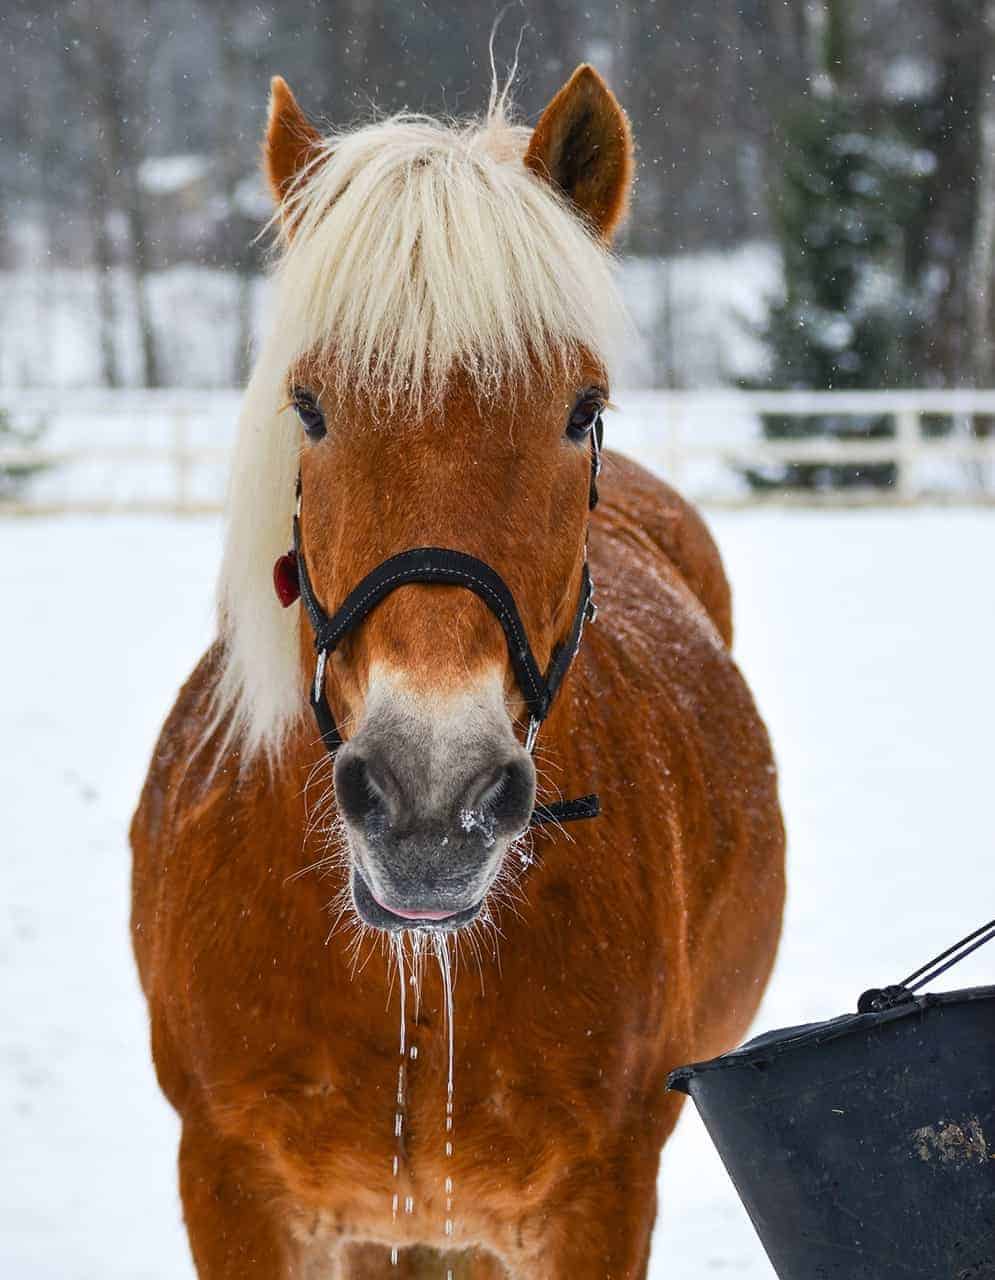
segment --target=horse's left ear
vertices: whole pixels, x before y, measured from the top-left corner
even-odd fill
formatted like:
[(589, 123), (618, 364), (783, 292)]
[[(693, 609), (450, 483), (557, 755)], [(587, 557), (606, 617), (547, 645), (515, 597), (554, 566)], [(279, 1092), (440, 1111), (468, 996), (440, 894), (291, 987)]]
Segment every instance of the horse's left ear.
[(632, 179), (633, 151), (631, 131), (627, 117), (605, 82), (591, 66), (583, 63), (547, 106), (533, 133), (524, 160), (526, 166), (564, 193), (603, 239), (609, 241), (625, 213)]
[(299, 173), (314, 157), (322, 136), (303, 112), (286, 81), (281, 76), (274, 76), (271, 82), (267, 128), (263, 148), (264, 169), (272, 192), (277, 203), (282, 204)]

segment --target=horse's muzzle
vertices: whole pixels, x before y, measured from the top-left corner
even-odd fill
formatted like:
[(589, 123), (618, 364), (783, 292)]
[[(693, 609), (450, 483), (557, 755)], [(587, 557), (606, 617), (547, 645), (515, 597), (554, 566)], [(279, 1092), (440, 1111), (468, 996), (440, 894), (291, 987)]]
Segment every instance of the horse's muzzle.
[(365, 730), (343, 746), (335, 762), (335, 786), (339, 810), (346, 823), (353, 860), (352, 894), (356, 911), (367, 924), (392, 932), (406, 929), (453, 930), (471, 922), (479, 912), (512, 840), (527, 829), (535, 799), (535, 770), (531, 757), (519, 745), (503, 740), (488, 752), (475, 743), (441, 753), (391, 735), (379, 742), (376, 734)]

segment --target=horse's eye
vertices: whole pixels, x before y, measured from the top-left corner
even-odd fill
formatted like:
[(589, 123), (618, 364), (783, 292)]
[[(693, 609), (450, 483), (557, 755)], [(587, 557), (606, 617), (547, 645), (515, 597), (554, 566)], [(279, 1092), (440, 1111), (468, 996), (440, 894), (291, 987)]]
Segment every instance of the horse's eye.
[(601, 396), (592, 392), (586, 392), (578, 400), (569, 418), (566, 432), (569, 438), (576, 440), (583, 440), (591, 430), (604, 407), (604, 401)]
[(292, 395), (293, 406), (308, 438), (313, 441), (318, 441), (326, 435), (326, 428), (324, 416), (313, 394), (305, 389), (296, 388)]

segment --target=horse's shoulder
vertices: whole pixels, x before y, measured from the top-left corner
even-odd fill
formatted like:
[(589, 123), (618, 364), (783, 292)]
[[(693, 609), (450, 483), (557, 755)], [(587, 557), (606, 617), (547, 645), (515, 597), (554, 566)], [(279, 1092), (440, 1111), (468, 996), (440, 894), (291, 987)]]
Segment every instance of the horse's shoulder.
[(183, 813), (188, 809), (191, 789), (204, 792), (210, 787), (212, 750), (221, 735), (220, 731), (205, 740), (205, 729), (210, 723), (213, 696), (220, 669), (220, 648), (216, 643), (208, 649), (181, 688), (158, 737), (130, 830), (130, 841), (133, 852), (132, 929), (142, 982), (147, 981), (147, 932), (150, 919), (154, 916), (165, 861), (175, 847)]
[(216, 641), (204, 654), (180, 689), (161, 730), (152, 755), (145, 785), (136, 815), (136, 821), (148, 807), (157, 812), (164, 793), (174, 789), (180, 773), (185, 772), (210, 720), (212, 704), (221, 664), (220, 646)]
[(653, 552), (666, 559), (705, 609), (727, 647), (732, 643), (732, 617), (731, 594), (718, 549), (699, 512), (674, 489), (634, 461), (620, 454), (606, 453), (601, 485), (601, 501), (594, 515), (594, 538), (603, 535), (618, 548), (635, 547)]

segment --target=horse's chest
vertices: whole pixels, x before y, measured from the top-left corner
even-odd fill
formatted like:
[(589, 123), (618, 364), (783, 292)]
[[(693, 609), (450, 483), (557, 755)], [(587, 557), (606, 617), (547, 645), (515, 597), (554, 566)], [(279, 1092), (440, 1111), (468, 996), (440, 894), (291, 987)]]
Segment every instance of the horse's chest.
[(213, 1095), (221, 1123), (262, 1143), (277, 1174), (298, 1201), (340, 1212), (351, 1222), (383, 1223), (386, 1218), (416, 1239), (444, 1226), (456, 1203), (465, 1228), (470, 1214), (493, 1221), (510, 1220), (524, 1207), (541, 1204), (566, 1168), (596, 1146), (624, 1104), (620, 1058), (593, 1026), (576, 1031), (549, 1016), (545, 1026), (525, 1025), (509, 1000), (470, 999), (467, 981), (456, 1007), (452, 1096), (449, 1092), (448, 1037), (438, 994), (428, 982), (417, 1018), (409, 1001), (403, 1055), (396, 985), (389, 1003), (359, 997), (322, 1012), (320, 996), (283, 1007), (284, 1019), (277, 1024), (275, 1007), (242, 1008), (248, 1026), (266, 1028), (266, 1035), (227, 1036), (227, 1064)]
[[(453, 1094), (448, 1093), (448, 1043), (441, 978), (434, 965), (424, 967), (419, 998), (408, 985), (403, 1054), (399, 989), (386, 957), (377, 951), (362, 955), (354, 973), (297, 912), (281, 918), (259, 906), (267, 897), (260, 892), (236, 947), (223, 935), (202, 933), (198, 951), (180, 951), (188, 1043), (220, 1127), (265, 1148), (272, 1168), (299, 1203), (342, 1213), (350, 1222), (383, 1223), (385, 1213), (422, 1238), (432, 1223), (444, 1229), (447, 1200), (459, 1201), (462, 1222), (469, 1211), (509, 1218), (531, 1203), (538, 1207), (569, 1166), (597, 1148), (637, 1099), (645, 1077), (645, 1025), (658, 1023), (657, 961), (636, 973), (634, 947), (607, 944), (594, 955), (599, 923), (561, 937), (547, 928), (549, 954), (535, 953), (535, 934), (506, 940), (502, 971), (486, 965), (483, 984), (472, 966), (462, 968), (456, 986)], [(572, 920), (577, 914), (565, 899), (555, 903)]]

